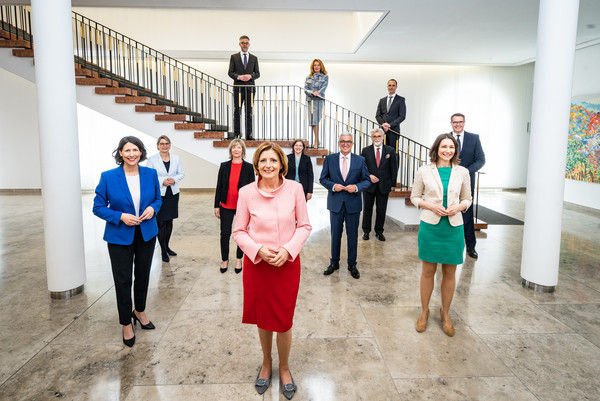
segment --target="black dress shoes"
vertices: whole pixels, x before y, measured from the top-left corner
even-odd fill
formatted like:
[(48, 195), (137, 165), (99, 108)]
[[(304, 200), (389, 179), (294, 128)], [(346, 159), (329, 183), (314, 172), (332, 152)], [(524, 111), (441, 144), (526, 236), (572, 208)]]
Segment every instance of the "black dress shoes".
[(348, 269), (349, 270), (352, 277), (356, 279), (358, 279), (360, 278), (360, 274), (356, 266), (349, 266)]
[(162, 255), (162, 261), (168, 263), (170, 262), (170, 258), (169, 258), (168, 254), (164, 253)]
[(370, 233), (364, 232), (363, 231), (362, 238), (362, 239), (366, 241), (370, 239), (369, 234)]
[(475, 248), (467, 248), (467, 253), (471, 258), (478, 259), (478, 254), (475, 250)]
[(138, 321), (142, 329), (147, 330), (152, 330), (156, 328), (150, 320), (149, 323), (145, 325), (141, 323), (134, 311), (132, 311), (131, 316), (133, 320), (133, 326), (135, 326)]
[(339, 269), (339, 263), (337, 262), (333, 263), (331, 263), (326, 269), (323, 274), (325, 275), (329, 275), (333, 273), (334, 271)]
[(386, 239), (383, 233), (378, 233), (380, 234), (376, 234), (376, 238), (380, 241), (386, 241)]
[(174, 251), (170, 249), (168, 249), (167, 252), (168, 255), (171, 256), (177, 256), (177, 253)]

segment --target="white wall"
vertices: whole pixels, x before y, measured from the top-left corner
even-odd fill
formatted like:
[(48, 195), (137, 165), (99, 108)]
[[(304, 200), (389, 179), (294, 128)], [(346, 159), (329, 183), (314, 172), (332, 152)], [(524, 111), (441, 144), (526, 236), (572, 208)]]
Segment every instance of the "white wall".
[[(529, 135), (527, 128), (531, 113), (533, 65), (517, 67), (481, 67), (422, 65), (328, 63), (323, 60), (330, 77), (326, 97), (330, 100), (374, 120), (378, 100), (387, 94), (386, 85), (389, 77), (398, 80), (398, 93), (406, 98), (407, 108), (407, 119), (400, 125), (403, 134), (429, 147), (439, 133), (450, 132), (450, 116), (455, 112), (461, 112), (467, 116), (466, 130), (480, 135), (487, 161), (481, 181), (481, 187), (519, 188), (526, 185), (527, 162)], [(260, 85), (279, 84), (290, 84), (302, 86), (309, 71), (310, 60), (304, 63), (292, 62), (260, 62), (261, 77), (256, 83)], [(188, 64), (219, 79), (230, 82), (227, 72), (229, 60), (215, 61), (188, 61)]]
[[(600, 74), (598, 73), (600, 66), (600, 44), (576, 51), (574, 69), (574, 78), (572, 94), (573, 98), (579, 98), (588, 96), (592, 96), (596, 97), (600, 96)], [(596, 209), (600, 209), (600, 184), (595, 184), (586, 182), (571, 180), (566, 180), (564, 200), (569, 202)]]
[(34, 189), (41, 188), (40, 159), (37, 111), (36, 88), (32, 83), (0, 68), (0, 86), (2, 93), (0, 97), (0, 136), (2, 143), (0, 147), (0, 189)]

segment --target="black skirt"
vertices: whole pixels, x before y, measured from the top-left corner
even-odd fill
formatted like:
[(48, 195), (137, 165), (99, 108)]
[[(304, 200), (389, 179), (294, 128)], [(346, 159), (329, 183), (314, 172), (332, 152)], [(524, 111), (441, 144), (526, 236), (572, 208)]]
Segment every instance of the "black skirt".
[(179, 193), (173, 195), (171, 188), (172, 187), (168, 187), (165, 196), (161, 197), (162, 201), (162, 205), (156, 217), (158, 221), (165, 221), (172, 220), (178, 217), (178, 211)]

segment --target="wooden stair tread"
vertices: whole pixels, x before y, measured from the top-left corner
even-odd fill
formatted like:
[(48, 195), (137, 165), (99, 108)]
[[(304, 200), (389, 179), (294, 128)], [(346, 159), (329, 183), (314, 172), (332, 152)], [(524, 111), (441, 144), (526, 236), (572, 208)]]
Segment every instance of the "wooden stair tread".
[(33, 57), (34, 55), (34, 50), (31, 48), (27, 49), (13, 49), (12, 51), (12, 55), (16, 57)]
[(175, 129), (178, 130), (205, 130), (206, 128), (206, 124), (204, 123), (179, 123), (175, 124)]
[(31, 43), (25, 40), (5, 39), (4, 40), (0, 40), (0, 48), (31, 48)]
[(76, 78), (76, 84), (78, 85), (101, 86), (108, 86), (117, 87), (118, 83), (107, 78)]
[(203, 131), (201, 132), (194, 132), (194, 138), (199, 139), (223, 139), (227, 133), (223, 131)]
[(136, 96), (137, 92), (129, 88), (111, 87), (96, 87), (95, 89), (95, 93), (101, 95), (123, 95)]
[(120, 97), (115, 97), (115, 102), (119, 104), (153, 104), (157, 101), (147, 96), (118, 96)]
[(189, 117), (188, 115), (182, 114), (158, 114), (156, 115), (155, 116), (155, 120), (158, 121), (171, 121), (169, 122), (176, 121), (187, 121)]
[(161, 105), (136, 105), (135, 110), (137, 112), (154, 112), (152, 113), (164, 112), (162, 113), (172, 112), (173, 108), (171, 106)]

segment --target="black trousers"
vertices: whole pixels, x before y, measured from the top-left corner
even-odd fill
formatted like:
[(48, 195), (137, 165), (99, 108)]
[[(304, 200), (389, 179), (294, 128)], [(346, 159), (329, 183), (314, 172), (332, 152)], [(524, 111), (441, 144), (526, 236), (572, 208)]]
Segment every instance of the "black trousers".
[(172, 233), (173, 227), (173, 220), (157, 221), (159, 231), (158, 236), (158, 240), (161, 248), (162, 256), (167, 255), (167, 251), (169, 250), (169, 241)]
[(245, 113), (245, 138), (249, 140), (252, 136), (252, 106), (251, 95), (254, 91), (254, 87), (234, 87), (233, 91), (234, 103), (234, 111), (233, 115), (234, 121), (234, 132), (236, 137), (241, 137), (240, 121), (242, 109), (244, 105)]
[(463, 214), (464, 227), (464, 231), (465, 241), (467, 248), (475, 248), (476, 244), (476, 240), (474, 227), (474, 223), (473, 204)]
[(384, 230), (384, 226), (386, 215), (387, 205), (389, 197), (389, 193), (382, 193), (377, 185), (374, 193), (363, 192), (363, 213), (362, 228), (363, 232), (368, 233), (371, 231), (372, 218), (374, 205), (376, 206), (375, 231), (376, 234), (381, 234)]
[[(145, 311), (151, 264), (155, 246), (156, 236), (147, 242), (144, 242), (141, 231), (139, 226), (136, 226), (133, 243), (129, 245), (120, 245), (108, 243), (108, 249), (111, 262), (119, 316), (119, 321), (121, 325), (127, 325), (131, 323), (131, 314), (133, 307), (131, 296), (131, 288), (133, 282), (133, 287), (135, 308), (139, 313)], [(132, 274), (135, 276), (135, 281), (133, 281)]]
[[(229, 259), (229, 247), (230, 239), (232, 231), (232, 226), (236, 211), (235, 209), (226, 209), (219, 205), (220, 213), (220, 242), (222, 261), (225, 261)], [(238, 245), (236, 252), (236, 258), (240, 260), (243, 256), (243, 252)]]

